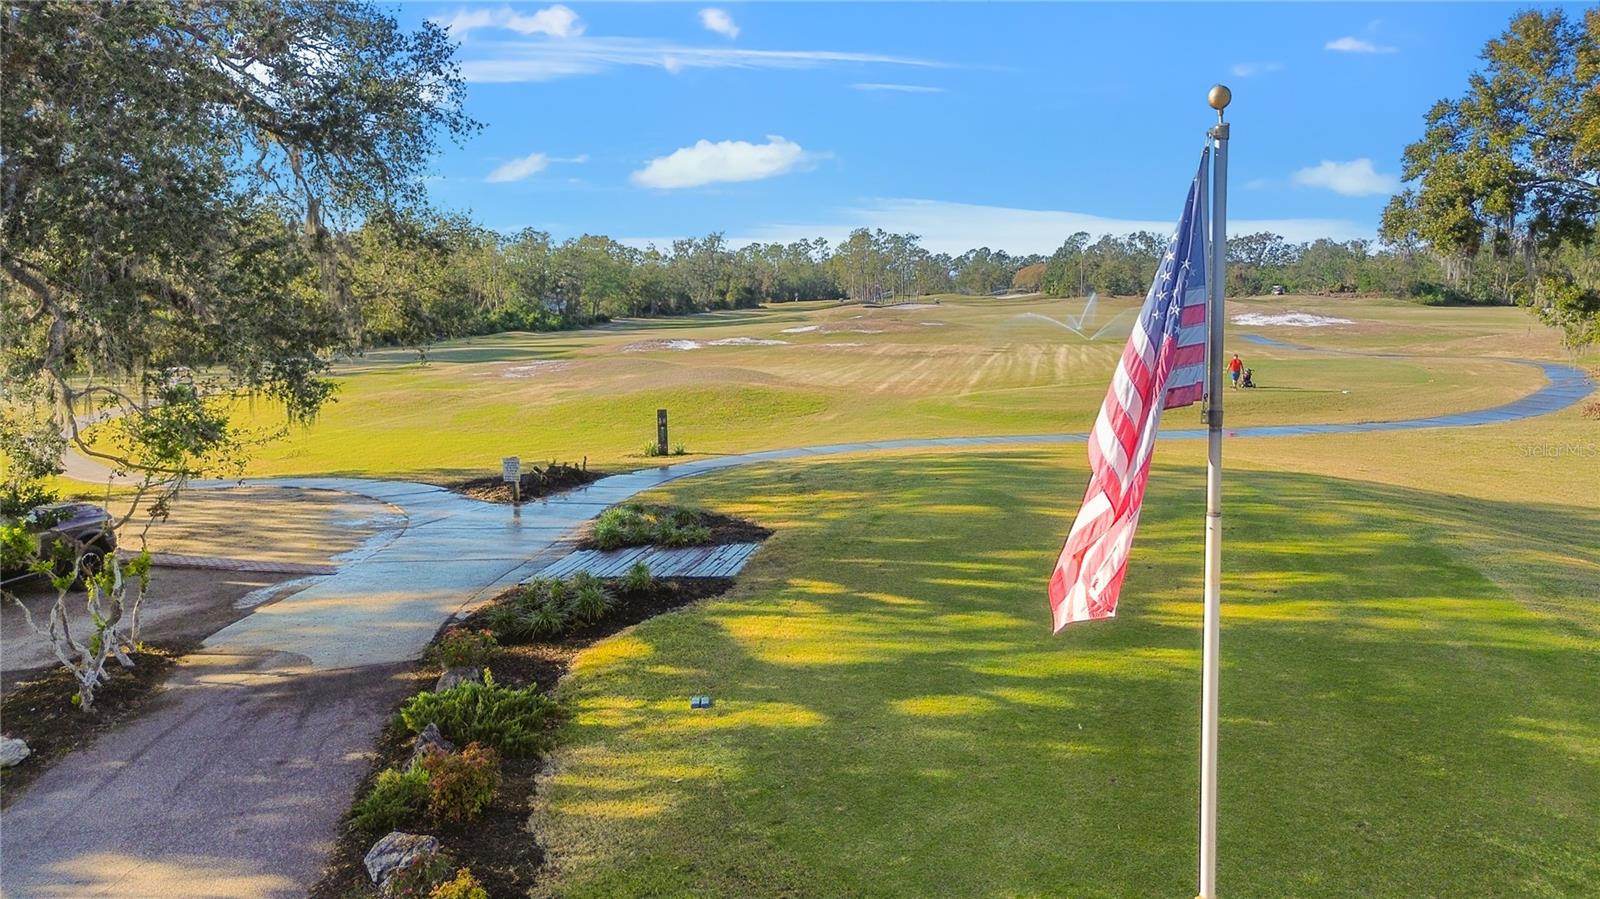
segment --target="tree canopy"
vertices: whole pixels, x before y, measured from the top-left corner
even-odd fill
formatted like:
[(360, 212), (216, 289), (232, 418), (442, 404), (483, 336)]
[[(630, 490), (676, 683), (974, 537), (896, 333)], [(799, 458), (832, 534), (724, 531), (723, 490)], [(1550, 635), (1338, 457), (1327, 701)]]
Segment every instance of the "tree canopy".
[[(5, 429), (66, 430), (82, 445), (74, 414), (96, 410), (130, 416), (133, 443), (111, 456), (118, 465), (162, 478), (181, 477), (234, 440), (216, 401), (240, 389), (272, 396), (300, 418), (313, 414), (330, 393), (324, 373), (330, 351), (356, 342), (362, 324), (352, 291), (346, 231), (355, 225), (393, 220), (424, 204), (424, 168), (440, 135), (463, 136), (475, 127), (461, 109), (463, 85), (444, 30), (427, 22), (411, 33), (369, 4), (347, 0), (264, 0), (218, 3), (142, 2), (6, 2), (0, 8), (0, 273)], [(49, 446), (48, 441), (8, 439), (7, 446)]]
[(1600, 267), (1594, 264), (1600, 228), (1600, 9), (1590, 9), (1577, 18), (1556, 9), (1521, 13), (1483, 51), (1484, 68), (1470, 76), (1464, 97), (1440, 101), (1427, 113), (1424, 137), (1406, 148), (1404, 178), (1418, 184), (1393, 198), (1382, 216), (1382, 236), (1400, 246), (1424, 245), (1440, 255), (1453, 286), (1471, 286), (1478, 261), (1488, 256), (1499, 277), (1483, 287), (1530, 305), (1565, 330), (1569, 343), (1583, 344), (1600, 338)]

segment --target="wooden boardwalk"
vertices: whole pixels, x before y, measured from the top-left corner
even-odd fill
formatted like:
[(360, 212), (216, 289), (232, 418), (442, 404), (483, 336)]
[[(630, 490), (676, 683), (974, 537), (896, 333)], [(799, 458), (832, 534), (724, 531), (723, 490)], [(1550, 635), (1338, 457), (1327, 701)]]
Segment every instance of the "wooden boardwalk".
[(599, 577), (621, 577), (636, 563), (644, 563), (655, 577), (732, 577), (740, 571), (760, 545), (756, 542), (713, 546), (669, 549), (651, 546), (636, 547), (613, 551), (584, 550), (575, 552), (554, 562), (537, 573), (538, 577), (563, 577), (583, 571)]

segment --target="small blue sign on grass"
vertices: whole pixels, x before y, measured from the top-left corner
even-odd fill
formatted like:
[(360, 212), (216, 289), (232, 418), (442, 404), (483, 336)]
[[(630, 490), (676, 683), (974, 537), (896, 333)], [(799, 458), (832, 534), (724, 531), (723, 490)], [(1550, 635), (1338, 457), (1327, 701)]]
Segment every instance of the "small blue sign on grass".
[(690, 705), (691, 709), (704, 709), (711, 708), (713, 704), (712, 697), (705, 695), (691, 696)]

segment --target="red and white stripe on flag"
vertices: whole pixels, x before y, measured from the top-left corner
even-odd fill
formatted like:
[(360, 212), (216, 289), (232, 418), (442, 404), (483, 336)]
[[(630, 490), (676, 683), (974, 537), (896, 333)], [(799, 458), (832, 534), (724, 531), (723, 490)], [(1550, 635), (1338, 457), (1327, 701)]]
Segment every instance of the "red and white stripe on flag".
[(1056, 632), (1071, 623), (1114, 616), (1138, 522), (1161, 415), (1164, 409), (1193, 404), (1203, 396), (1206, 362), (1207, 252), (1204, 179), (1207, 155), (1203, 153), (1199, 172), (1192, 183), (1182, 218), (1163, 259), (1120, 360), (1087, 443), (1091, 474), (1085, 498), (1060, 554), (1048, 591)]

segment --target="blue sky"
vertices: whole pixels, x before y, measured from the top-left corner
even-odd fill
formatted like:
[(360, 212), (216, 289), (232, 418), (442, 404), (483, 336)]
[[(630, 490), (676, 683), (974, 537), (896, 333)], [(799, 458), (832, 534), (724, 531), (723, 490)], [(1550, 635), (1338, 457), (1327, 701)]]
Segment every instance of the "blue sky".
[(435, 203), (502, 231), (535, 226), (561, 238), (597, 232), (638, 244), (722, 230), (735, 242), (841, 236), (860, 225), (919, 233), (930, 250), (956, 252), (981, 244), (1014, 252), (1049, 252), (1075, 229), (1099, 233), (1171, 227), (1213, 116), (1204, 103), (1207, 88), (1220, 80), (1234, 89), (1230, 231), (1273, 229), (1294, 239), (1373, 236), (1381, 208), (1398, 184), (1401, 150), (1421, 134), (1423, 114), (1435, 100), (1460, 94), (1486, 40), (1500, 33), (1519, 6), (1496, 4), (753, 4), (414, 4), (397, 8), (402, 21), (449, 23), (468, 81), (467, 110), (486, 127), (460, 147), (445, 148), (429, 186)]

